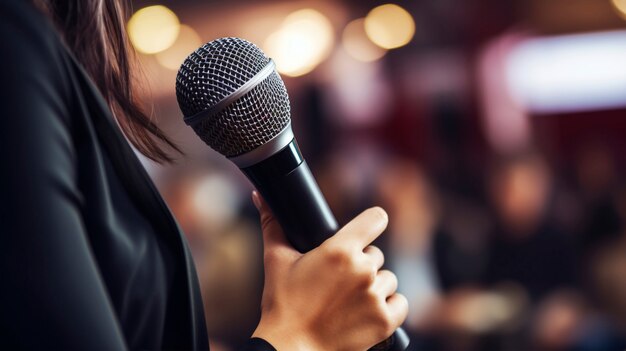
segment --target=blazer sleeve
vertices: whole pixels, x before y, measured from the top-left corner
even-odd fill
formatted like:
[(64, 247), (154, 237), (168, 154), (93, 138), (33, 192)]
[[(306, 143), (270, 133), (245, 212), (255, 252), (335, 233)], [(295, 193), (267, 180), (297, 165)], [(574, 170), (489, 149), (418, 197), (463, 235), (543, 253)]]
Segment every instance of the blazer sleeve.
[(244, 347), (241, 351), (277, 351), (271, 344), (263, 339), (254, 337), (248, 340)]
[(73, 143), (71, 97), (63, 48), (51, 25), (25, 1), (12, 1), (0, 3), (0, 124), (0, 194), (0, 349), (126, 350), (125, 342), (91, 252), (81, 217), (81, 194), (77, 186), (76, 151)]

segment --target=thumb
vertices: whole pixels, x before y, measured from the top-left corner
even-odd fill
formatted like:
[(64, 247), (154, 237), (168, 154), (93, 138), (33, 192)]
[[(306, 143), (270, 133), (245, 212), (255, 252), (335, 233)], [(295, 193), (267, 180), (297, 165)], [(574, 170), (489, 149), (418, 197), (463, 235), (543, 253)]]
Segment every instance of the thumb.
[(267, 204), (256, 190), (252, 192), (252, 199), (255, 206), (259, 212), (260, 216), (261, 227), (263, 234), (264, 251), (267, 253), (281, 251), (298, 253), (288, 241), (279, 223), (274, 216)]

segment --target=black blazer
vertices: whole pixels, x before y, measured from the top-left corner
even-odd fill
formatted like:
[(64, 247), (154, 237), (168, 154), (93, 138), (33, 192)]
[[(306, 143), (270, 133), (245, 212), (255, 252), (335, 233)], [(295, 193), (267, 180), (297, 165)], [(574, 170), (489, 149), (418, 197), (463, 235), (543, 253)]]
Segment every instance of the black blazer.
[(133, 349), (151, 350), (158, 349), (209, 349), (199, 288), (192, 259), (184, 238), (169, 210), (114, 121), (105, 102), (84, 71), (63, 44), (51, 23), (26, 0), (0, 1), (0, 195), (0, 349), (116, 350)]

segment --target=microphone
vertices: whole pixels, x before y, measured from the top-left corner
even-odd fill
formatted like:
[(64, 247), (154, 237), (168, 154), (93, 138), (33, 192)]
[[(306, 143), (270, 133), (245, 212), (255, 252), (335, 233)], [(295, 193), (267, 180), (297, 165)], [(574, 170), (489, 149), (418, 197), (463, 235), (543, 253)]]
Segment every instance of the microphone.
[[(176, 93), (179, 106), (184, 116), (184, 120), (206, 144), (229, 159), (246, 175), (263, 197), (281, 225), (289, 242), (300, 252), (308, 252), (339, 231), (339, 226), (300, 151), (291, 127), (289, 98), (284, 83), (275, 69), (274, 62), (255, 45), (241, 38), (220, 38), (205, 44), (187, 57), (179, 69), (176, 80)], [(399, 327), (390, 338), (375, 346), (371, 350), (404, 351), (410, 342), (405, 332)]]

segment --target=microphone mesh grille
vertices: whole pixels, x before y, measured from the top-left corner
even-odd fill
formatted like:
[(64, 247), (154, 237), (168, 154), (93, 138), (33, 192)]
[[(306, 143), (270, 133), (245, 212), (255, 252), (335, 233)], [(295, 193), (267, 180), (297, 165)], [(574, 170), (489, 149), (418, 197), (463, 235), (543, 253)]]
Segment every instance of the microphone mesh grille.
[[(197, 135), (211, 147), (227, 157), (233, 157), (250, 151), (264, 144), (281, 132), (290, 120), (290, 110), (289, 99), (283, 81), (275, 70), (250, 91), (218, 113), (208, 116), (193, 126)], [(185, 117), (195, 115), (212, 107), (247, 82), (270, 62), (259, 48), (250, 42), (237, 38), (221, 38), (208, 43), (189, 55), (179, 70), (176, 81), (176, 92), (179, 105)]]

